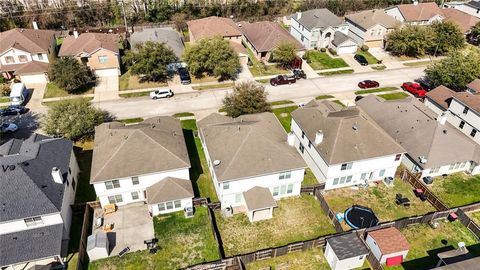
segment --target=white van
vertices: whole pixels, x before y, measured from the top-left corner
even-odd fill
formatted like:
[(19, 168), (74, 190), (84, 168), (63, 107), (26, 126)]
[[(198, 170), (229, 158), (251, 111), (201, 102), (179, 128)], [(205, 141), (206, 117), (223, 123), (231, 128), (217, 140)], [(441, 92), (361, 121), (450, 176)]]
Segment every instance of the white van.
[(11, 88), (10, 97), (10, 101), (11, 105), (17, 105), (15, 106), (21, 105), (25, 102), (29, 94), (28, 90), (25, 85), (24, 83), (13, 83), (10, 88)]

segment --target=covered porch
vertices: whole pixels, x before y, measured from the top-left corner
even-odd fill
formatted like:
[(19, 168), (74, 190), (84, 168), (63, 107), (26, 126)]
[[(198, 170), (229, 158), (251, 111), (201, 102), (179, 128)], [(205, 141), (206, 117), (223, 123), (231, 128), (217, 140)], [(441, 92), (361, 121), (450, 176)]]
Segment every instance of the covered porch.
[(273, 208), (278, 206), (277, 204), (268, 188), (260, 187), (257, 186), (252, 188), (247, 191), (243, 192), (243, 195), (247, 211), (247, 216), (251, 223), (252, 222), (270, 219), (273, 217)]

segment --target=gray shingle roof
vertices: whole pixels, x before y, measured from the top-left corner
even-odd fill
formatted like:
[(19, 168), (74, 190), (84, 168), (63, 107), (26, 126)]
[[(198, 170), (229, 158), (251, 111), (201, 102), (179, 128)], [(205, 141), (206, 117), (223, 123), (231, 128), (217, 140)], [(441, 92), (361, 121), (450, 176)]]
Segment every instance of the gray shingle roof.
[(299, 17), (299, 13), (293, 14), (292, 17), (298, 21), (302, 25), (309, 30), (311, 30), (315, 28), (324, 29), (328, 28), (329, 26), (336, 27), (343, 23), (342, 19), (337, 16), (327, 9), (315, 9), (302, 12), (301, 11), (301, 15), (300, 19), (297, 19)]
[(470, 1), (466, 3), (466, 5), (479, 9), (480, 9), (480, 1)]
[(305, 168), (305, 163), (294, 147), (289, 146), (287, 142), (287, 134), (273, 113), (264, 113), (248, 115), (244, 115), (234, 119), (214, 113), (198, 122), (199, 131), (202, 139), (207, 148), (211, 161), (220, 160), (222, 163), (214, 168), (215, 174), (219, 182), (275, 173), (290, 170)]
[(166, 43), (166, 45), (174, 51), (175, 54), (179, 59), (182, 55), (184, 50), (184, 45), (182, 40), (179, 34), (173, 28), (169, 27), (163, 28), (146, 28), (139, 32), (135, 32), (131, 35), (130, 40), (133, 49), (136, 44), (143, 43), (147, 41), (151, 41), (155, 42)]
[(345, 42), (349, 40), (353, 40), (343, 33), (338, 31), (334, 33), (334, 39), (332, 40), (332, 44), (336, 46), (338, 46)]
[(57, 167), (62, 172), (65, 180), (68, 173), (69, 163), (71, 157), (73, 145), (71, 141), (60, 139), (54, 139), (34, 134), (20, 145), (20, 140), (14, 140), (5, 144), (0, 147), (0, 166), (3, 168), (0, 171), (0, 203), (2, 210), (0, 213), (0, 222), (59, 212), (61, 210), (64, 192), (64, 184), (58, 184), (53, 181), (51, 173), (53, 167)]
[(63, 224), (59, 224), (42, 227), (11, 233), (0, 235), (0, 267), (23, 262), (60, 255), (61, 251), (63, 228)]
[(167, 177), (146, 189), (147, 195), (147, 204), (155, 204), (170, 201), (184, 199), (189, 198), (193, 198), (194, 196), (191, 180), (175, 178), (171, 177)]
[(190, 162), (180, 122), (177, 118), (166, 116), (147, 119), (141, 123), (132, 125), (127, 125), (117, 122), (105, 123), (96, 127), (95, 132), (95, 146), (92, 160), (91, 177), (90, 182), (93, 183), (122, 178), (146, 174), (185, 168), (190, 168)]
[(269, 189), (264, 187), (263, 187), (256, 186), (244, 192), (243, 193), (244, 198), (248, 211), (250, 211), (259, 210), (274, 207), (278, 207)]
[(371, 10), (366, 10), (347, 15), (346, 20), (351, 22), (359, 26), (365, 30), (367, 30), (372, 27), (378, 24), (383, 26), (388, 29), (394, 28), (399, 25), (400, 25), (400, 21), (389, 15), (384, 12), (386, 11), (379, 9), (375, 9)]
[(344, 235), (327, 238), (327, 242), (334, 251), (339, 260), (346, 259), (368, 254), (368, 250), (362, 241), (358, 237), (355, 233), (350, 233)]

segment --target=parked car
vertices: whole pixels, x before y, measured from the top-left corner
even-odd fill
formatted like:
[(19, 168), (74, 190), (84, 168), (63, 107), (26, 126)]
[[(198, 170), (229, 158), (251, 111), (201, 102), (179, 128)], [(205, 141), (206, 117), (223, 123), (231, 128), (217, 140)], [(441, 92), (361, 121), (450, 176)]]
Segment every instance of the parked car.
[(150, 97), (153, 99), (165, 98), (169, 98), (173, 96), (174, 94), (172, 90), (168, 89), (160, 89), (158, 90), (157, 90), (150, 92)]
[(379, 87), (379, 83), (377, 81), (371, 80), (366, 80), (362, 81), (358, 83), (358, 87), (362, 89), (371, 88)]
[(12, 133), (17, 131), (18, 130), (18, 126), (12, 123), (10, 123), (6, 122), (8, 123), (3, 123), (0, 127), (0, 133)]
[(415, 96), (418, 97), (425, 97), (427, 90), (426, 90), (418, 83), (410, 82), (406, 82), (402, 84), (401, 88), (409, 92)]
[(13, 83), (10, 88), (11, 89), (10, 94), (10, 101), (11, 105), (20, 105), (24, 104), (28, 97), (29, 93), (28, 89), (26, 88), (25, 84), (20, 82), (21, 83)]
[(3, 109), (0, 109), (0, 116), (15, 115), (23, 114), (29, 111), (28, 110), (26, 107), (22, 106), (13, 106), (13, 105)]
[(278, 75), (278, 76), (271, 79), (270, 80), (270, 84), (273, 86), (281, 85), (286, 84), (291, 84), (296, 82), (296, 80), (295, 76), (282, 75)]
[(305, 79), (307, 78), (305, 72), (301, 69), (293, 69), (293, 74), (297, 80), (301, 79)]
[(190, 84), (191, 82), (191, 78), (187, 69), (185, 68), (179, 68), (178, 71), (180, 78), (181, 84)]
[(367, 60), (363, 55), (358, 54), (357, 53), (354, 57), (355, 60), (361, 64), (359, 65), (366, 66), (368, 65), (368, 61)]

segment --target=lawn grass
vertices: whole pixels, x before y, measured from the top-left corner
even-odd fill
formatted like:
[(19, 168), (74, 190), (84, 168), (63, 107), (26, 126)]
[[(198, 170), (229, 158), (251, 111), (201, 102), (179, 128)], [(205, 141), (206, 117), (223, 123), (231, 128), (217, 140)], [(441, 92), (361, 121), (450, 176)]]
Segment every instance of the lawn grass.
[(424, 61), (412, 62), (407, 63), (403, 63), (403, 65), (409, 67), (426, 66), (432, 63), (432, 61), (428, 60)]
[(372, 66), (371, 67), (370, 65), (371, 69), (379, 71), (387, 69), (386, 68), (386, 66), (381, 64), (378, 65)]
[(140, 78), (136, 75), (132, 75), (129, 70), (119, 77), (119, 89), (120, 91), (129, 90), (133, 90), (146, 88), (165, 87), (168, 85), (167, 82), (140, 82)]
[(361, 51), (363, 50), (358, 49), (356, 53), (356, 54), (363, 55), (366, 59), (367, 60), (369, 65), (373, 64), (377, 64), (379, 60), (373, 56), (370, 52), (366, 51)]
[(396, 87), (380, 87), (382, 88), (378, 88), (366, 90), (361, 90), (355, 91), (355, 93), (356, 95), (365, 94), (375, 93), (380, 92), (384, 92), (397, 90), (400, 88)]
[(480, 176), (468, 176), (463, 173), (455, 173), (457, 174), (452, 174), (444, 178), (442, 177), (436, 177), (432, 185), (429, 185), (429, 189), (437, 196), (446, 204), (450, 207), (456, 207), (466, 205), (480, 201)]
[(345, 103), (344, 105), (340, 100), (335, 100), (331, 101), (334, 102), (338, 104), (343, 107), (346, 107)]
[[(413, 194), (411, 186), (399, 179), (395, 179), (393, 187), (387, 186), (380, 182), (379, 184), (372, 183), (368, 189), (361, 189), (357, 190), (349, 188), (345, 188), (332, 190), (326, 193), (324, 196), (329, 205), (335, 213), (343, 212), (353, 205), (356, 204), (368, 207), (372, 209), (381, 222), (395, 220), (416, 215), (420, 215), (436, 211), (427, 201), (423, 202)], [(395, 204), (395, 197), (397, 193), (402, 194), (402, 196), (410, 199), (411, 205), (409, 208)]]
[(321, 248), (314, 248), (306, 251), (300, 252), (291, 253), (281, 256), (275, 258), (258, 261), (251, 263), (246, 265), (247, 270), (276, 269), (276, 266), (287, 266), (286, 270), (287, 269), (292, 270), (303, 270), (307, 269), (318, 270), (329, 270), (331, 269), (326, 260), (323, 253)]
[(94, 85), (90, 84), (76, 91), (72, 94), (69, 93), (65, 90), (59, 87), (50, 81), (49, 83), (47, 83), (44, 95), (43, 99), (44, 98), (64, 97), (69, 96), (76, 95), (93, 94), (94, 92)]
[(468, 214), (473, 221), (478, 225), (480, 225), (480, 212), (473, 212)]
[(269, 83), (270, 81), (270, 79), (256, 79), (258, 80), (254, 80), (257, 82), (263, 84)]
[(185, 117), (194, 116), (194, 114), (190, 112), (180, 112), (182, 113), (177, 113), (172, 116), (174, 117)]
[(144, 119), (140, 117), (135, 117), (137, 118), (131, 118), (119, 120), (117, 121), (127, 124), (131, 124), (138, 123), (144, 121)]
[(203, 150), (200, 139), (198, 137), (194, 137), (194, 132), (197, 132), (196, 120), (192, 119), (193, 120), (187, 120), (181, 121), (182, 126), (191, 164), (190, 173), (190, 178), (192, 179), (193, 187), (196, 196), (204, 197), (209, 198), (211, 202), (217, 202), (218, 199), (209, 170), (204, 151)]
[[(66, 100), (71, 100), (76, 99), (78, 98), (75, 98), (71, 99), (67, 99), (55, 101), (52, 101), (42, 102), (42, 105), (47, 106), (52, 106), (59, 103), (64, 102)], [(90, 101), (93, 100), (93, 97), (78, 97), (79, 100), (81, 98), (86, 99)]]
[(308, 59), (306, 60), (310, 63), (308, 63), (314, 70), (331, 69), (337, 68), (348, 67), (348, 64), (341, 58), (333, 58), (329, 56), (326, 52), (312, 51), (307, 52)]
[(280, 101), (276, 101), (268, 103), (272, 106), (282, 105), (289, 104), (296, 104), (293, 101), (289, 100), (282, 100)]
[(292, 112), (299, 107), (297, 106), (288, 106), (290, 107), (286, 107), (275, 109), (272, 110), (272, 111), (276, 116), (279, 120), (283, 127), (287, 133), (290, 132), (291, 126), (291, 112)]
[(155, 254), (149, 254), (147, 250), (128, 253), (121, 258), (117, 256), (92, 262), (89, 269), (94, 270), (127, 269), (177, 269), (200, 263), (212, 261), (219, 259), (218, 248), (211, 229), (208, 215), (207, 208), (203, 207), (197, 207), (193, 218), (185, 219), (182, 211), (155, 217), (153, 221), (155, 232), (155, 237), (159, 239), (160, 250)]
[(472, 233), (459, 222), (461, 221), (450, 222), (443, 220), (439, 222), (438, 229), (432, 229), (429, 225), (423, 224), (410, 226), (401, 230), (409, 242), (410, 248), (406, 258), (402, 265), (393, 267), (384, 267), (388, 270), (422, 270), (431, 269), (435, 267), (438, 261), (437, 253), (453, 249), (458, 248), (458, 243), (464, 241), (470, 252), (476, 256), (480, 255), (480, 245)]
[(386, 100), (390, 100), (403, 99), (409, 96), (409, 95), (403, 92), (395, 92), (397, 93), (382, 94), (377, 96), (384, 98)]
[[(276, 65), (266, 65), (262, 62), (257, 59), (252, 51), (247, 47), (247, 49), (250, 61), (252, 65), (249, 65), (249, 69), (253, 76), (256, 77), (261, 76), (276, 75), (288, 73), (288, 70), (285, 69)], [(269, 78), (268, 81), (269, 83)]]
[(148, 96), (150, 95), (150, 91), (145, 91), (143, 92), (126, 93), (123, 94), (121, 93), (118, 95), (123, 98), (128, 98), (139, 97)]
[(277, 202), (278, 207), (274, 209), (273, 218), (271, 219), (251, 223), (245, 214), (237, 214), (232, 217), (224, 218), (220, 212), (216, 212), (215, 215), (223, 243), (225, 255), (228, 256), (247, 253), (256, 250), (280, 246), (294, 242), (307, 240), (330, 234), (335, 233), (335, 229), (327, 217), (323, 212), (318, 201), (312, 195), (301, 195), (298, 197), (294, 197), (283, 199)]
[(8, 97), (0, 97), (0, 103), (6, 103), (10, 102), (10, 98)]
[(330, 95), (320, 95), (322, 96), (318, 96), (314, 99), (318, 100), (327, 99), (334, 98), (334, 96)]
[(195, 77), (193, 74), (191, 77), (191, 83), (194, 84), (200, 83), (213, 82), (219, 82), (219, 79), (215, 77), (204, 74), (204, 75), (200, 77)]
[(312, 171), (308, 168), (305, 169), (304, 179), (302, 183), (302, 186), (310, 186), (319, 184), (319, 183)]
[(354, 70), (352, 69), (345, 69), (347, 70), (342, 70), (326, 72), (319, 72), (316, 74), (323, 76), (329, 76), (345, 74), (350, 74), (354, 73)]
[(192, 86), (192, 89), (195, 90), (206, 90), (213, 89), (226, 88), (230, 88), (234, 86), (236, 84), (234, 83), (221, 83), (219, 84), (204, 85), (196, 86)]

